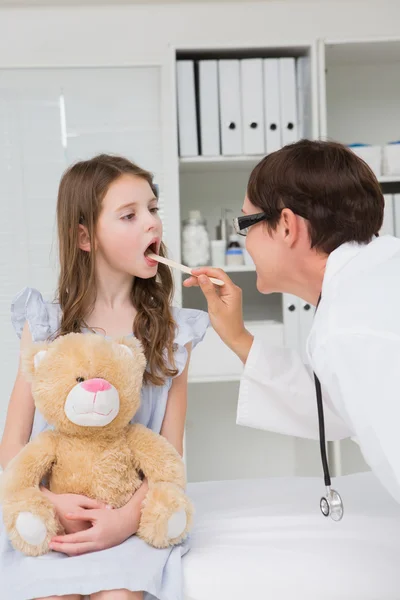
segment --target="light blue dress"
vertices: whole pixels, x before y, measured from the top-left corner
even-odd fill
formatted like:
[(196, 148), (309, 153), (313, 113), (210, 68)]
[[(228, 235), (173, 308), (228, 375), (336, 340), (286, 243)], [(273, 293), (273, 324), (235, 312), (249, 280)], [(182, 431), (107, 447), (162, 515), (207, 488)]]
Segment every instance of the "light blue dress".
[[(145, 600), (156, 599), (163, 600), (183, 600), (182, 573), (182, 556), (190, 549), (188, 540), (176, 547), (167, 549), (154, 549), (134, 535), (117, 547), (76, 557), (70, 557), (54, 552), (38, 558), (27, 557), (13, 549), (4, 530), (0, 513), (0, 600), (27, 600), (54, 595), (76, 594), (87, 595), (98, 591), (124, 588), (133, 591), (146, 591)], [(45, 302), (38, 290), (26, 288), (14, 300), (12, 306), (12, 321), (18, 335), (21, 335), (24, 324), (28, 321), (34, 341), (47, 340), (59, 327), (60, 310), (58, 305)], [(203, 339), (209, 323), (208, 315), (201, 311), (173, 308), (173, 314), (177, 327), (175, 342), (175, 358), (178, 371), (182, 372), (187, 360), (186, 344), (192, 341), (192, 348)], [(172, 379), (169, 379), (163, 387), (143, 386), (141, 406), (134, 419), (159, 433), (161, 429)], [(32, 433), (32, 438), (48, 427), (42, 416), (36, 411)]]

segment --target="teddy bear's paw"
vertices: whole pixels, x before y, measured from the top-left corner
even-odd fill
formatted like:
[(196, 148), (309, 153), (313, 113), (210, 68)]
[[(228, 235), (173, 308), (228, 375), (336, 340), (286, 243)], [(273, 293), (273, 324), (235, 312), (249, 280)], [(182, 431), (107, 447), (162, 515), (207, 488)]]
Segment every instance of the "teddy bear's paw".
[(166, 482), (150, 483), (149, 489), (142, 508), (141, 518), (137, 535), (143, 539), (149, 544), (159, 548), (164, 548), (181, 543), (186, 537), (191, 525), (193, 512), (193, 508), (183, 489), (173, 484)]
[(185, 509), (183, 508), (173, 514), (169, 519), (167, 527), (167, 535), (170, 541), (180, 537), (185, 531), (187, 526), (187, 517)]
[(40, 518), (29, 512), (20, 512), (17, 518), (15, 525), (17, 531), (23, 541), (32, 546), (40, 546), (45, 542), (47, 535), (47, 530), (45, 525)]

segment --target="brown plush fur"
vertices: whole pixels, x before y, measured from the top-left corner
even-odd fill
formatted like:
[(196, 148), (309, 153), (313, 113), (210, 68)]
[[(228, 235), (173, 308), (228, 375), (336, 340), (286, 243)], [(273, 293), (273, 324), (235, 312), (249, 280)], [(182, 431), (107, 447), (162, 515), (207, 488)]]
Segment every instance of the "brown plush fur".
[[(35, 344), (25, 356), (23, 362), (25, 371), (32, 381), (32, 391), (36, 407), (55, 430), (42, 433), (25, 447), (9, 465), (2, 476), (0, 498), (3, 505), (3, 519), (13, 546), (27, 555), (36, 556), (47, 552), (51, 538), (56, 534), (63, 532), (52, 505), (38, 488), (44, 477), (48, 477), (49, 487), (52, 492), (81, 494), (104, 502), (116, 508), (124, 506), (141, 484), (143, 473), (149, 482), (149, 491), (144, 503), (138, 535), (150, 544), (162, 548), (182, 541), (190, 528), (193, 508), (184, 492), (185, 478), (183, 461), (175, 449), (165, 438), (138, 424), (129, 425), (140, 404), (140, 393), (145, 365), (145, 359), (139, 343), (133, 337), (112, 342), (98, 335), (72, 333), (61, 337), (51, 343)], [(112, 422), (103, 427), (85, 427), (71, 423), (64, 411), (65, 400), (76, 383), (77, 376), (86, 379), (101, 377), (118, 389), (120, 406), (118, 414)], [(40, 517), (46, 526), (48, 534), (43, 544), (35, 546), (26, 543), (17, 532), (15, 525), (18, 514), (25, 511)], [(185, 531), (176, 539), (167, 539), (168, 519), (181, 508), (186, 512), (187, 524)], [(42, 350), (48, 351), (35, 369), (35, 357)], [(119, 344), (128, 345), (134, 356), (124, 351)]]

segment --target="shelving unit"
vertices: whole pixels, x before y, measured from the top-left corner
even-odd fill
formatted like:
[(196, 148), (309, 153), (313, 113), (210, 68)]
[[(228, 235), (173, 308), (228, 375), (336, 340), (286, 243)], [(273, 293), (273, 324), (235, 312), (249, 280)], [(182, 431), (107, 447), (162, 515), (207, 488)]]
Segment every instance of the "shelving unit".
[[(400, 40), (321, 41), (291, 48), (296, 56), (302, 53), (310, 57), (311, 73), (308, 111), (313, 128), (306, 137), (337, 140), (345, 144), (366, 143), (383, 145), (400, 137), (400, 116), (397, 99), (400, 94)], [(242, 367), (211, 330), (193, 355), (189, 374), (190, 388), (187, 439), (187, 458), (189, 479), (232, 477), (231, 460), (232, 455), (247, 456), (249, 465), (256, 455), (264, 457), (252, 470), (252, 477), (274, 472), (266, 457), (270, 452), (279, 457), (279, 474), (321, 474), (318, 442), (276, 436), (266, 432), (242, 431), (231, 423), (229, 436), (222, 445), (218, 433), (225, 431), (224, 419), (235, 420), (236, 403)], [(230, 208), (232, 218), (240, 213), (250, 172), (264, 156), (260, 155), (227, 156), (176, 158), (176, 189), (179, 195), (179, 221), (187, 217), (189, 210), (200, 209), (206, 218), (209, 232), (212, 239), (223, 208)], [(264, 322), (265, 339), (272, 344), (283, 344), (296, 349), (305, 357), (304, 346), (313, 318), (313, 311), (307, 303), (293, 296), (283, 295), (262, 296), (256, 292), (256, 274), (253, 266), (224, 268), (244, 292), (243, 306), (246, 323)], [(349, 439), (329, 446), (329, 454), (337, 474), (367, 469), (357, 446)], [(249, 50), (245, 48), (228, 49), (208, 48), (202, 52), (185, 48), (174, 53), (173, 60), (207, 55), (211, 57), (248, 56)], [(207, 309), (200, 291), (180, 289), (182, 306)], [(378, 179), (385, 194), (400, 193), (400, 175), (391, 176), (381, 174)], [(198, 440), (202, 439), (202, 434), (207, 435), (209, 449), (214, 448), (213, 457), (205, 467), (198, 457)], [(265, 48), (251, 50), (250, 55), (274, 56), (290, 55), (291, 47)], [(204, 427), (213, 428), (210, 437)]]
[[(392, 141), (399, 139), (400, 125), (400, 113), (398, 109), (398, 100), (400, 92), (400, 39), (384, 39), (374, 38), (369, 40), (321, 40), (319, 44), (320, 86), (320, 135), (322, 139), (333, 139), (345, 144), (360, 143), (383, 146)], [(335, 445), (334, 453), (344, 473), (348, 470), (363, 470), (367, 468), (357, 446), (348, 439)], [(400, 196), (390, 196), (400, 193), (400, 174), (392, 176), (382, 174), (378, 176), (384, 194), (389, 194), (390, 202), (385, 208), (389, 212), (396, 210), (400, 215)], [(394, 230), (389, 232), (400, 236), (400, 231)], [(398, 221), (400, 227), (400, 217)]]
[[(255, 464), (247, 469), (247, 476), (264, 476), (268, 474), (281, 474), (308, 473), (307, 460), (298, 465), (297, 456), (317, 453), (314, 445), (289, 437), (237, 427), (235, 415), (240, 378), (243, 368), (241, 361), (224, 344), (210, 327), (205, 338), (192, 355), (189, 376), (190, 389), (186, 438), (186, 459), (189, 480), (216, 479), (244, 476), (240, 463)], [(229, 209), (228, 219), (240, 215), (250, 173), (264, 155), (210, 156), (176, 157), (176, 192), (179, 197), (179, 223), (187, 218), (190, 210), (200, 210), (206, 221), (210, 239), (216, 239), (216, 228), (221, 217), (221, 208)], [(277, 346), (297, 344), (300, 349), (310, 323), (309, 315), (302, 307), (299, 300), (282, 294), (262, 295), (257, 291), (255, 265), (222, 267), (243, 290), (243, 309), (246, 327), (257, 336)], [(309, 87), (304, 96), (308, 103), (303, 109), (307, 115), (307, 137), (318, 137), (317, 72), (316, 44), (254, 48), (211, 48), (174, 50), (171, 68), (175, 70), (177, 60), (184, 59), (218, 58), (279, 57), (283, 56), (308, 57), (310, 74)], [(177, 276), (177, 296), (184, 307), (206, 310), (206, 302), (200, 290), (183, 288)], [(205, 465), (199, 458), (198, 440), (207, 437), (207, 454), (214, 456)], [(212, 412), (207, 432), (204, 428), (209, 408)], [(232, 455), (241, 456), (236, 467), (232, 465)], [(228, 429), (230, 437), (221, 438)], [(270, 456), (275, 456), (275, 465), (269, 460)], [(295, 311), (290, 308), (294, 300), (296, 304)], [(254, 463), (255, 454), (261, 458)], [(173, 112), (178, 109), (175, 101)]]
[[(319, 60), (320, 64), (321, 130), (321, 137), (336, 140), (346, 144), (360, 143), (383, 146), (399, 139), (400, 123), (400, 115), (398, 109), (398, 99), (400, 92), (400, 79), (398, 75), (400, 66), (400, 39), (382, 39), (377, 38), (370, 40), (328, 40), (320, 42)], [(395, 184), (400, 186), (400, 175), (386, 175), (383, 170), (377, 179), (383, 184)]]

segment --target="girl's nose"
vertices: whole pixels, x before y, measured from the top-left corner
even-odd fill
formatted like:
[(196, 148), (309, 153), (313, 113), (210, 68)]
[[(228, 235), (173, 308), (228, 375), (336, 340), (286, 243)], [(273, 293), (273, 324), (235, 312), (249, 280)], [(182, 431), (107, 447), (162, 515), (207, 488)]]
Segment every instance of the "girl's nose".
[(157, 227), (157, 222), (155, 219), (149, 218), (146, 223), (145, 227), (145, 231), (147, 232), (151, 231), (155, 231)]
[(105, 380), (100, 378), (92, 378), (94, 379), (87, 380), (80, 384), (82, 388), (86, 391), (94, 393), (111, 389), (111, 384)]
[(145, 225), (146, 231), (155, 230), (160, 227), (160, 218), (158, 213), (151, 213), (149, 212), (146, 219)]

